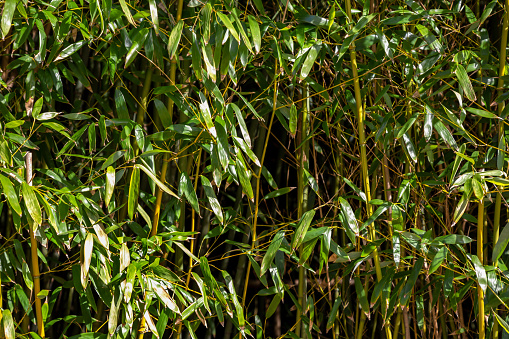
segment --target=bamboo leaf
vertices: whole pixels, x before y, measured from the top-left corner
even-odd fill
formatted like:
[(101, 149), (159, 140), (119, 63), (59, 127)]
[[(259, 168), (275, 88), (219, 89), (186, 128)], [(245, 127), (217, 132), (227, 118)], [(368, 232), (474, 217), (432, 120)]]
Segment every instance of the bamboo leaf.
[(127, 19), (132, 25), (136, 27), (136, 24), (128, 6), (125, 0), (119, 0), (122, 10), (124, 13)]
[(180, 20), (174, 28), (173, 28), (169, 38), (168, 47), (169, 58), (172, 59), (175, 55), (182, 35), (183, 25), (184, 24), (183, 20)]
[(247, 170), (244, 160), (240, 154), (239, 152), (237, 155), (236, 164), (237, 174), (239, 178), (239, 180), (243, 188), (243, 190), (252, 201), (254, 198), (253, 190), (251, 184), (250, 178), (251, 174), (251, 172)]
[(15, 331), (15, 327), (11, 311), (8, 309), (4, 309), (2, 312), (2, 322), (4, 330), (5, 338), (8, 339), (15, 339), (16, 334)]
[(92, 233), (88, 233), (84, 243), (83, 250), (83, 259), (81, 263), (81, 284), (85, 290), (88, 280), (88, 275), (91, 261), (92, 257), (93, 245), (94, 242)]
[(431, 109), (427, 104), (425, 107), (425, 112), (424, 131), (424, 136), (427, 143), (430, 139), (432, 134), (433, 122), (434, 115)]
[(53, 62), (56, 62), (67, 58), (76, 52), (83, 46), (88, 42), (86, 40), (82, 40), (68, 46), (61, 51), (59, 55), (55, 58)]
[(230, 32), (237, 42), (240, 42), (240, 37), (229, 18), (224, 14), (220, 12), (216, 12), (218, 16)]
[(130, 264), (130, 255), (129, 250), (126, 243), (124, 243), (126, 242), (122, 243), (120, 251), (120, 273), (122, 273), (124, 269), (126, 269)]
[(18, 200), (18, 195), (15, 190), (14, 187), (9, 179), (4, 176), (0, 174), (0, 183), (2, 187), (2, 191), (6, 198), (13, 211), (17, 213), (20, 217), (22, 214), (22, 210)]
[(297, 128), (298, 115), (296, 106), (293, 102), (290, 108), (290, 112), (289, 125), (290, 133), (294, 136), (296, 132)]
[(153, 26), (157, 36), (159, 33), (159, 20), (158, 16), (157, 5), (155, 0), (149, 0), (149, 6), (152, 20)]
[[(28, 185), (26, 182), (22, 182), (22, 188), (23, 198), (29, 214), (35, 223), (36, 224), (36, 228), (42, 224), (42, 218), (41, 209), (32, 186)], [(3, 181), (2, 184), (3, 186)]]
[(303, 80), (308, 77), (308, 76), (321, 48), (321, 44), (315, 44), (310, 48), (302, 66), (301, 71), (301, 77), (300, 75), (301, 80)]
[(110, 202), (111, 198), (113, 194), (115, 183), (115, 170), (112, 166), (108, 166), (106, 172), (105, 189), (105, 193), (104, 197), (105, 205), (108, 206)]
[(470, 258), (472, 262), (473, 263), (477, 278), (477, 281), (483, 291), (486, 292), (487, 286), (487, 277), (485, 269), (478, 257), (475, 255), (469, 255)]
[(276, 294), (273, 298), (267, 309), (265, 317), (268, 319), (273, 315), (280, 303), (282, 299), (281, 295), (280, 294)]
[(231, 103), (230, 105), (229, 103), (229, 107), (232, 107), (235, 112), (235, 116), (239, 125), (244, 140), (250, 149), (252, 147), (251, 140), (243, 115), (239, 108), (235, 103)]
[(458, 149), (456, 142), (453, 137), (449, 130), (439, 121), (435, 121), (434, 126), (435, 129), (439, 134), (446, 144), (453, 148), (457, 151)]
[(272, 240), (270, 245), (262, 260), (262, 263), (260, 269), (260, 277), (264, 275), (267, 270), (268, 270), (274, 259), (278, 250), (280, 249), (285, 233), (284, 231), (279, 231), (274, 237)]
[(498, 260), (504, 252), (509, 242), (509, 223), (507, 223), (504, 227), (502, 231), (499, 236), (499, 238), (495, 245), (493, 249), (492, 257), (492, 261), (494, 262)]
[(245, 321), (243, 312), (243, 308), (239, 302), (235, 289), (233, 281), (231, 277), (227, 272), (223, 270), (221, 272), (225, 281), (232, 298), (237, 315), (237, 320), (241, 328), (244, 328), (245, 324)]
[(3, 7), (1, 22), (2, 38), (3, 40), (7, 36), (11, 28), (12, 21), (16, 7), (16, 0), (6, 0)]
[(359, 230), (356, 218), (354, 213), (350, 205), (344, 198), (340, 197), (339, 198), (342, 213), (346, 222), (346, 225), (350, 231), (352, 231), (357, 237), (359, 234)]
[(205, 176), (201, 176), (201, 181), (206, 195), (210, 205), (214, 213), (217, 217), (221, 224), (224, 222), (223, 214), (220, 203), (217, 199), (216, 195), (212, 186), (209, 180)]
[(430, 275), (434, 273), (442, 264), (445, 259), (446, 259), (448, 251), (447, 247), (444, 246), (437, 252), (431, 264), (428, 274)]
[(150, 177), (161, 190), (174, 197), (180, 200), (180, 198), (173, 192), (155, 176), (155, 174), (151, 172), (148, 168), (141, 164), (135, 164), (134, 167), (137, 168), (141, 169), (146, 174)]
[(243, 139), (234, 136), (231, 138), (233, 138), (235, 145), (241, 149), (254, 163), (257, 166), (261, 166), (261, 165), (258, 159), (254, 153), (245, 142)]
[(482, 117), (492, 119), (497, 118), (499, 117), (495, 114), (485, 110), (481, 109), (473, 108), (474, 107), (469, 107), (465, 109), (474, 114)]
[(193, 184), (186, 172), (182, 172), (180, 177), (179, 194), (180, 195), (183, 193), (188, 201), (196, 212), (200, 215), (198, 200)]
[(128, 214), (131, 221), (134, 217), (134, 213), (136, 209), (138, 202), (139, 193), (140, 179), (140, 171), (139, 167), (133, 167), (130, 179), (128, 198)]
[(410, 276), (407, 281), (399, 296), (399, 302), (402, 306), (406, 306), (410, 298), (411, 292), (414, 287), (418, 277), (421, 272), (422, 267), (424, 263), (424, 259), (425, 258), (421, 257), (415, 262), (415, 264), (411, 271)]
[(297, 226), (297, 228), (293, 236), (291, 244), (292, 249), (295, 250), (299, 247), (302, 242), (307, 231), (312, 221), (315, 214), (315, 210), (309, 210), (303, 214)]
[(467, 98), (472, 101), (476, 101), (476, 96), (473, 88), (467, 73), (465, 69), (461, 64), (457, 64), (455, 72), (458, 79), (459, 84)]
[(251, 32), (253, 39), (254, 46), (256, 53), (259, 53), (261, 48), (261, 39), (260, 28), (257, 21), (256, 20), (252, 15), (248, 15), (248, 19)]
[(466, 210), (469, 200), (469, 195), (468, 195), (464, 193), (461, 198), (454, 212), (453, 218), (453, 222), (452, 226), (456, 224), (460, 219)]
[(265, 200), (278, 197), (286, 194), (292, 191), (295, 187), (287, 187), (279, 189), (273, 191), (268, 194), (264, 196), (264, 200)]
[(369, 320), (370, 318), (370, 309), (369, 304), (366, 293), (359, 277), (355, 276), (354, 278), (355, 284), (355, 290), (362, 310), (366, 315)]

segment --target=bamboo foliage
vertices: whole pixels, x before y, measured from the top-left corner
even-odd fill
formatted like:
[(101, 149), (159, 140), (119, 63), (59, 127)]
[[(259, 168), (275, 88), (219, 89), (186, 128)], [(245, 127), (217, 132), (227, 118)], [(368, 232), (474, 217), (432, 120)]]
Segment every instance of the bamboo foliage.
[(508, 2), (420, 2), (304, 1), (156, 1), (4, 1), (1, 12), (0, 101), (0, 308), (0, 337), (131, 338), (254, 337), (258, 338), (471, 337), (497, 337), (509, 334), (507, 273), (509, 232), (507, 221), (507, 59)]

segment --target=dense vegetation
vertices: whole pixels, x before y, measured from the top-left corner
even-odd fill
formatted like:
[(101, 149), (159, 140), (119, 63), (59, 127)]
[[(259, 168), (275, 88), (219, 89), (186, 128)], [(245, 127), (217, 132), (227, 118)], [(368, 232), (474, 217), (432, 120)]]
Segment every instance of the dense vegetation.
[(242, 338), (326, 338), (509, 337), (509, 261), (509, 225), (507, 219), (508, 154), (506, 49), (509, 20), (508, 1), (431, 1), (241, 0), (115, 1), (107, 0), (4, 0), (1, 12), (0, 197), (0, 337), (10, 338)]

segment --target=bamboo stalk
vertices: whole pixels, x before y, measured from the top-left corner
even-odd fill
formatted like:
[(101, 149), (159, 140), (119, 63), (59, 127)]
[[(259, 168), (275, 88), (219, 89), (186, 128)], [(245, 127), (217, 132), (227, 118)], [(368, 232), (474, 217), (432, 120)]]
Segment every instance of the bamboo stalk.
[[(156, 193), (156, 203), (153, 216), (152, 223), (152, 228), (150, 234), (152, 236), (157, 234), (158, 225), (159, 221), (161, 204), (162, 200), (162, 190), (159, 188), (157, 188)], [(178, 51), (171, 61), (170, 72), (170, 83), (175, 84), (177, 60), (178, 56)], [(166, 180), (166, 175), (168, 167), (169, 157), (169, 153), (166, 153), (163, 159), (163, 163), (160, 177), (160, 181), (164, 183)], [(143, 315), (140, 321), (139, 332), (139, 339), (143, 339), (146, 328), (146, 321)], [(176, 20), (178, 23), (181, 19), (183, 6), (183, 0), (179, 0), (177, 6), (177, 13)], [(173, 117), (173, 102), (169, 98), (168, 106), (168, 110), (170, 117)]]
[[(484, 265), (484, 230), (484, 197), (480, 199), (478, 206), (478, 214), (477, 237), (477, 254), (478, 258), (482, 265)], [(477, 286), (478, 298), (478, 304), (479, 338), (485, 338), (485, 321), (484, 298), (484, 293), (479, 283)]]
[[(308, 186), (305, 179), (305, 169), (309, 168), (308, 162), (309, 152), (309, 148), (307, 138), (308, 124), (309, 86), (305, 84), (303, 93), (304, 99), (304, 104), (302, 110), (300, 125), (299, 136), (297, 143), (300, 144), (300, 148), (297, 154), (298, 170), (298, 199), (297, 203), (298, 209), (298, 219), (300, 220), (302, 216), (308, 209), (307, 203), (308, 199)], [(297, 312), (296, 321), (296, 334), (304, 339), (307, 338), (307, 333), (302, 325), (302, 321), (301, 319), (305, 312), (305, 308), (304, 306), (306, 299), (307, 281), (306, 270), (302, 264), (299, 268), (298, 300), (301, 307), (302, 313)], [(303, 246), (302, 244), (298, 252), (302, 252)]]
[[(40, 337), (45, 338), (45, 333), (43, 320), (42, 313), (42, 307), (41, 300), (38, 296), (40, 291), (40, 278), (39, 261), (37, 251), (38, 245), (35, 236), (34, 228), (35, 226), (33, 222), (29, 224), (29, 230), (30, 242), (31, 256), (32, 274), (34, 291), (36, 318), (38, 333)], [(28, 185), (32, 186), (33, 168), (33, 155), (32, 151), (27, 151), (25, 158), (25, 163), (26, 181)], [(27, 116), (30, 117), (32, 112), (31, 108), (27, 110)]]
[[(256, 177), (256, 182), (255, 201), (254, 205), (255, 209), (253, 216), (252, 236), (251, 253), (257, 245), (257, 220), (259, 208), (259, 203), (260, 183), (262, 175), (262, 170), (266, 154), (268, 143), (270, 137), (275, 115), (277, 107), (278, 71), (278, 63), (276, 58), (275, 67), (274, 84), (273, 105), (271, 117), (268, 128), (263, 149), (262, 156), (260, 160), (260, 165), (258, 173)], [(250, 273), (251, 265), (251, 261), (248, 262), (244, 284), (243, 296), (241, 302), (242, 308), (245, 308), (248, 285)]]
[[(366, 142), (364, 126), (365, 116), (365, 112), (363, 108), (358, 72), (357, 67), (357, 62), (354, 42), (352, 42), (350, 46), (349, 46), (355, 94), (357, 117), (359, 144), (361, 160), (362, 180), (367, 203), (366, 206), (368, 216), (372, 215), (372, 206), (368, 203), (371, 199), (370, 186), (368, 172), (368, 166), (366, 148)], [(374, 248), (373, 255), (376, 274), (378, 282), (382, 279), (382, 272), (381, 270), (378, 249)], [(376, 238), (375, 228), (373, 222), (368, 226), (369, 240), (374, 241)], [(351, 4), (351, 0), (346, 0), (346, 12), (350, 23), (353, 22), (352, 17)], [(383, 326), (385, 329), (387, 339), (392, 339), (390, 328), (387, 322)], [(362, 335), (363, 327), (359, 326), (358, 335)], [(362, 320), (361, 318), (361, 325), (364, 326)]]

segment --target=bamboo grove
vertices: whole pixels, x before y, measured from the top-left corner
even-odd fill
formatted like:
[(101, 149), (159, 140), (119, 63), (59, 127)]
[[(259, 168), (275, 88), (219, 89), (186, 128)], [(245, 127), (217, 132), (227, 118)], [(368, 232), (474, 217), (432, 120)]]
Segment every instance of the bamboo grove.
[(0, 103), (0, 338), (244, 338), (509, 338), (509, 251), (507, 127), (508, 105), (507, 43), (509, 20), (509, 1), (464, 1), (242, 0), (3, 0), (1, 8)]

